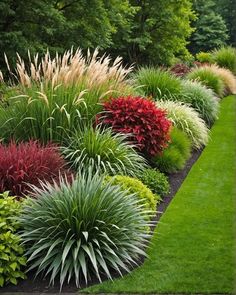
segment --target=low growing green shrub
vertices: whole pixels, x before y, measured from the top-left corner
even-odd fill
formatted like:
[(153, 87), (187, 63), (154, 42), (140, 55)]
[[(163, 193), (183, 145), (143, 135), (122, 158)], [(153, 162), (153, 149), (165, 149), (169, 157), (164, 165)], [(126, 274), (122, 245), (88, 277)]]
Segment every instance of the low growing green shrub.
[(156, 103), (159, 108), (166, 110), (168, 118), (172, 121), (174, 126), (181, 130), (188, 136), (191, 141), (194, 148), (198, 149), (207, 144), (209, 135), (209, 131), (204, 121), (195, 110), (191, 107), (181, 102), (175, 101), (157, 101)]
[(163, 173), (162, 174), (159, 170), (155, 169), (147, 168), (149, 169), (145, 169), (139, 178), (142, 182), (144, 184), (155, 194), (159, 195), (162, 197), (163, 197), (169, 193), (170, 189), (170, 184), (169, 184), (167, 176)]
[(147, 165), (145, 159), (134, 150), (135, 146), (128, 142), (128, 135), (117, 133), (113, 133), (110, 128), (106, 129), (98, 127), (95, 130), (92, 126), (87, 128), (79, 129), (68, 139), (68, 146), (62, 147), (62, 154), (74, 170), (88, 169), (89, 166), (93, 167), (94, 172), (98, 171), (101, 173), (105, 173), (113, 175), (118, 174), (122, 174), (134, 176), (139, 174)]
[(151, 68), (153, 67), (148, 68), (142, 67), (144, 68), (140, 68), (134, 77), (135, 83), (135, 85), (140, 86), (141, 92), (143, 92), (145, 96), (152, 96), (154, 100), (167, 98), (174, 95), (179, 95), (181, 91), (181, 84), (180, 79), (173, 75), (172, 73), (162, 69), (158, 68)]
[(146, 210), (151, 210), (155, 212), (156, 207), (156, 203), (160, 201), (160, 198), (158, 194), (153, 194), (151, 190), (144, 184), (139, 180), (137, 179), (126, 176), (117, 175), (113, 177), (107, 177), (107, 180), (111, 181), (112, 184), (120, 186), (122, 190), (127, 190), (131, 193), (136, 195), (141, 201), (141, 202)]
[(187, 103), (192, 107), (195, 109), (208, 125), (212, 124), (217, 118), (218, 116), (219, 103), (212, 90), (207, 88), (203, 85), (198, 82), (194, 81), (183, 81), (182, 86), (182, 94), (180, 98), (179, 99), (183, 102)]
[(212, 63), (213, 61), (212, 53), (210, 52), (200, 52), (196, 54), (196, 57), (199, 62), (204, 63)]
[(21, 244), (20, 238), (17, 233), (17, 231), (19, 228), (19, 223), (16, 218), (19, 216), (21, 209), (21, 202), (16, 201), (14, 197), (10, 197), (7, 192), (2, 193), (4, 194), (0, 194), (0, 287), (6, 284), (11, 283), (16, 285), (19, 279), (24, 279), (25, 275), (22, 269), (26, 264), (26, 259), (24, 256), (24, 250)]
[(86, 282), (96, 276), (101, 282), (101, 274), (111, 279), (114, 271), (120, 274), (122, 270), (128, 271), (140, 254), (146, 256), (144, 249), (149, 236), (146, 230), (150, 223), (150, 213), (144, 211), (136, 197), (128, 192), (121, 190), (119, 186), (114, 186), (110, 182), (104, 183), (104, 178), (97, 174), (92, 175), (91, 171), (87, 173), (79, 173), (70, 186), (66, 179), (61, 178), (60, 185), (52, 185), (46, 182), (43, 189), (35, 189), (35, 197), (27, 201), (20, 218), (23, 230), (21, 235), (27, 251), (29, 270), (33, 268), (37, 275), (42, 273), (45, 277), (50, 275), (50, 284), (54, 284), (55, 279), (59, 277), (61, 288), (65, 282), (73, 281), (78, 288), (82, 280)]
[(163, 151), (162, 155), (157, 156), (153, 158), (154, 162), (160, 171), (168, 173), (176, 172), (183, 169), (185, 165), (191, 154), (191, 143), (186, 134), (180, 130), (176, 129), (178, 128), (173, 128), (173, 129), (171, 133), (171, 142), (167, 148)]
[(216, 64), (221, 67), (223, 67), (230, 70), (231, 71), (235, 74), (236, 74), (236, 49), (232, 47), (228, 46), (229, 47), (223, 47), (214, 51), (212, 55), (213, 55), (213, 59)]
[(203, 66), (203, 67), (196, 68), (191, 71), (187, 76), (188, 79), (195, 81), (197, 81), (209, 88), (212, 89), (217, 96), (222, 97), (224, 92), (224, 87), (225, 87), (224, 83), (220, 77), (214, 72), (208, 69), (210, 68), (206, 67)]

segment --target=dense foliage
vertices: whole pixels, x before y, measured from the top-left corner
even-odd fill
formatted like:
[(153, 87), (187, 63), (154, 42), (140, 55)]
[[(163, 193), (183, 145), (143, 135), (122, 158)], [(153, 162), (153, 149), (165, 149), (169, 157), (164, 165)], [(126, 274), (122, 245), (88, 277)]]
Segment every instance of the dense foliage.
[(103, 124), (107, 126), (111, 126), (114, 131), (123, 133), (130, 134), (130, 139), (136, 144), (138, 149), (149, 156), (153, 156), (162, 151), (167, 145), (169, 138), (169, 131), (171, 126), (171, 122), (166, 117), (165, 111), (158, 109), (152, 101), (139, 97), (134, 97), (131, 96), (127, 97), (120, 97), (116, 99), (112, 99), (103, 105), (104, 113), (102, 120)]
[(19, 197), (23, 196), (29, 192), (31, 185), (40, 185), (40, 181), (46, 180), (50, 182), (58, 180), (60, 174), (69, 174), (65, 167), (65, 162), (59, 152), (57, 147), (50, 144), (44, 146), (36, 141), (29, 141), (31, 142), (16, 144), (14, 141), (7, 145), (0, 144), (0, 192), (9, 191), (11, 195), (15, 195)]
[(186, 162), (190, 156), (191, 152), (191, 143), (189, 139), (185, 133), (175, 127), (175, 128), (172, 129), (171, 134), (171, 142), (168, 147), (169, 148), (165, 149), (161, 155), (157, 155), (153, 160), (155, 164), (160, 170), (160, 171), (168, 173), (175, 172), (184, 168)]
[(144, 184), (155, 194), (159, 195), (162, 197), (163, 197), (169, 193), (170, 189), (170, 185), (168, 181), (168, 179), (165, 174), (156, 169), (152, 169), (148, 168), (149, 169), (145, 169), (139, 178), (142, 182)]
[(86, 170), (91, 166), (94, 172), (98, 171), (101, 173), (106, 173), (111, 175), (122, 174), (134, 176), (140, 174), (147, 164), (144, 158), (135, 151), (135, 146), (129, 143), (127, 135), (113, 133), (111, 129), (106, 129), (98, 128), (94, 129), (91, 127), (77, 130), (73, 135), (69, 137), (67, 146), (62, 147), (62, 152), (65, 158), (74, 170)]
[(10, 197), (7, 192), (2, 193), (4, 194), (0, 194), (0, 287), (6, 284), (11, 283), (16, 285), (19, 278), (24, 279), (25, 275), (22, 268), (26, 265), (26, 259), (24, 256), (24, 250), (21, 244), (20, 238), (16, 231), (19, 229), (19, 221), (16, 220), (19, 215), (21, 210), (21, 202), (16, 201), (14, 197)]
[(213, 60), (221, 67), (228, 69), (234, 73), (235, 75), (236, 73), (236, 49), (232, 47), (223, 47), (219, 49), (214, 51), (212, 55), (213, 56)]
[(153, 194), (151, 190), (144, 184), (139, 180), (131, 177), (125, 176), (117, 175), (113, 177), (107, 177), (107, 178), (112, 184), (120, 186), (122, 190), (127, 191), (128, 191), (133, 194), (139, 199), (141, 204), (143, 205), (145, 210), (149, 210), (152, 211), (153, 216), (156, 209), (156, 206), (157, 202), (160, 202), (160, 196), (157, 194)]
[(97, 175), (88, 174), (79, 174), (70, 186), (66, 180), (60, 179), (60, 187), (46, 183), (42, 190), (35, 189), (36, 198), (29, 200), (23, 208), (20, 220), (23, 227), (22, 237), (27, 251), (29, 269), (36, 269), (38, 274), (43, 273), (44, 276), (50, 276), (50, 283), (54, 284), (55, 277), (59, 277), (61, 287), (67, 281), (73, 281), (78, 287), (82, 279), (86, 284), (93, 274), (101, 281), (101, 274), (111, 279), (113, 269), (120, 274), (122, 269), (128, 271), (132, 263), (141, 255), (146, 255), (143, 249), (148, 236), (146, 230), (148, 226), (146, 219), (150, 214), (144, 211), (136, 198), (127, 191), (121, 190), (119, 186), (114, 186), (110, 183), (104, 183), (104, 179)]

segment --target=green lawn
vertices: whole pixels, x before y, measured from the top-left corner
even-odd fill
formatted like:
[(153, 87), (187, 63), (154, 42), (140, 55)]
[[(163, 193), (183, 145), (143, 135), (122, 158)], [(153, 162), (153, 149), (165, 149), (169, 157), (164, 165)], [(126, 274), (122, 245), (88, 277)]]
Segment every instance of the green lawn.
[(224, 99), (221, 103), (221, 112), (218, 120), (213, 127), (211, 135), (212, 139), (191, 171), (165, 213), (161, 219), (161, 222), (156, 229), (152, 241), (152, 245), (149, 251), (149, 258), (140, 268), (135, 270), (124, 278), (94, 286), (82, 291), (92, 293), (213, 293), (233, 293), (235, 273), (235, 259), (234, 255), (235, 249), (234, 228), (233, 228), (235, 212), (235, 174), (236, 151), (235, 147), (236, 137), (236, 116), (235, 112), (236, 98), (232, 96)]

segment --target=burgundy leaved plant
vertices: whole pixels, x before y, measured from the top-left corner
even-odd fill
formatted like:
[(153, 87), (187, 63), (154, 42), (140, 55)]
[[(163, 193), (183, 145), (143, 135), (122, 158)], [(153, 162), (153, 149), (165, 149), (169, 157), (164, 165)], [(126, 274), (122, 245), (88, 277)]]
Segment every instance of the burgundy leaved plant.
[(167, 119), (165, 111), (157, 108), (154, 102), (144, 98), (128, 96), (128, 97), (111, 98), (111, 100), (103, 104), (104, 114), (100, 119), (101, 122), (107, 126), (111, 127), (116, 132), (131, 134), (131, 140), (136, 144), (139, 150), (148, 156), (154, 156), (159, 153), (168, 145), (171, 122)]
[(16, 144), (14, 141), (7, 145), (0, 144), (0, 193), (6, 191), (10, 191), (10, 194), (20, 197), (28, 193), (30, 189), (30, 185), (40, 186), (40, 180), (50, 182), (59, 180), (59, 175), (68, 175), (69, 178), (71, 174), (66, 168), (65, 162), (55, 145), (49, 144), (43, 146), (37, 141), (28, 141), (30, 142)]

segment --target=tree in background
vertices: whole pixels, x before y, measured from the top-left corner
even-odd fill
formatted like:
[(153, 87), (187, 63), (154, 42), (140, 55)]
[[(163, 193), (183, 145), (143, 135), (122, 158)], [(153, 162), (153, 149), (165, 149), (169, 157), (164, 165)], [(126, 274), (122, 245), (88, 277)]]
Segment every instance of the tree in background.
[(197, 14), (197, 20), (192, 24), (196, 29), (192, 36), (190, 48), (191, 52), (196, 53), (202, 51), (208, 51), (225, 45), (228, 38), (227, 27), (225, 22), (221, 15), (215, 12), (216, 10), (216, 4), (211, 0), (193, 0), (193, 6), (194, 10)]

